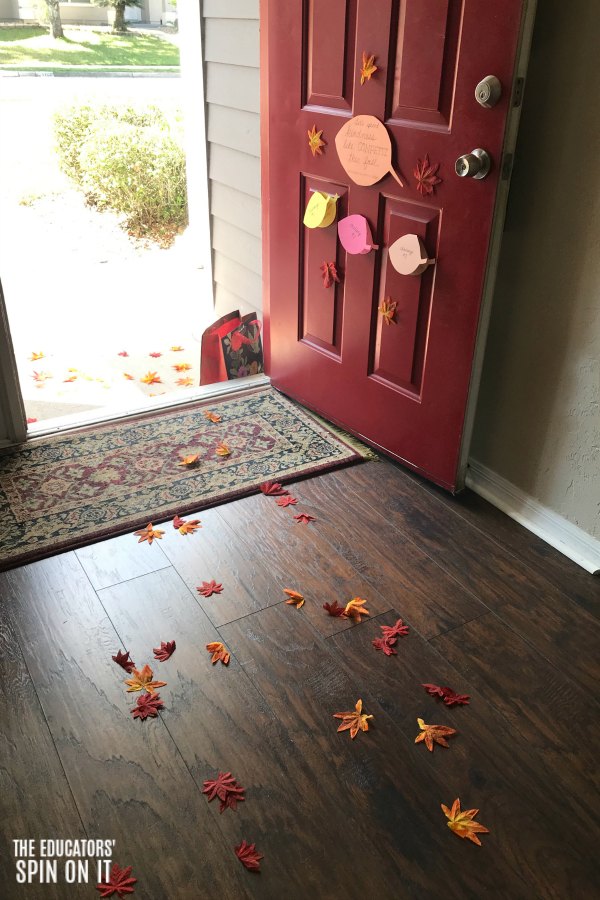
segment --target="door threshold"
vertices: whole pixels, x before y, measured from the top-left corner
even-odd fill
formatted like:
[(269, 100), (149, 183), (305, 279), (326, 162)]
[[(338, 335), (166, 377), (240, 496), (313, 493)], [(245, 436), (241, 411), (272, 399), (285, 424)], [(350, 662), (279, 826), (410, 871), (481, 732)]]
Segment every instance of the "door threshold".
[(165, 410), (182, 408), (198, 402), (240, 395), (270, 385), (270, 378), (262, 373), (224, 382), (201, 386), (184, 397), (167, 400), (156, 398), (138, 407), (118, 407), (102, 411), (95, 409), (30, 424), (28, 428), (27, 441), (57, 433), (64, 432), (117, 420), (131, 418)]

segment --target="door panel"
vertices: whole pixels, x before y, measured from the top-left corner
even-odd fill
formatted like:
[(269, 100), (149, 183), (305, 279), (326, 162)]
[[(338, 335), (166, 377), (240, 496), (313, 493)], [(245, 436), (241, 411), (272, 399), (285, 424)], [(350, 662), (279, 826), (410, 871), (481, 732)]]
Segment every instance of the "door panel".
[[(269, 372), (275, 386), (449, 489), (456, 486), (461, 441), (518, 44), (524, 0), (507, 0), (501, 5), (480, 0), (314, 0), (263, 1), (263, 187), (267, 317), (270, 335)], [(372, 114), (385, 123), (392, 142), (394, 167), (405, 183), (404, 189), (389, 175), (372, 187), (357, 186), (340, 166), (334, 137), (350, 116)], [(401, 276), (388, 261), (388, 247), (403, 234), (418, 234), (436, 263), (419, 276)], [(345, 253), (337, 237), (337, 220), (353, 213), (366, 216), (379, 250), (358, 257)], [(312, 189), (340, 195), (336, 225), (309, 230), (301, 222)], [(453, 170), (457, 157), (483, 146), (492, 158), (492, 169), (486, 179), (459, 178)], [(504, 86), (501, 100), (492, 110), (481, 107), (474, 98), (475, 85), (488, 74), (496, 75)], [(413, 171), (427, 155), (442, 180), (430, 193), (420, 194)], [(342, 284), (324, 288), (320, 268), (324, 261), (336, 261)], [(366, 84), (360, 84), (362, 52), (374, 56), (378, 70)], [(395, 322), (386, 326), (377, 308), (387, 296), (397, 303)], [(323, 154), (312, 156), (306, 135), (314, 126), (323, 133)]]

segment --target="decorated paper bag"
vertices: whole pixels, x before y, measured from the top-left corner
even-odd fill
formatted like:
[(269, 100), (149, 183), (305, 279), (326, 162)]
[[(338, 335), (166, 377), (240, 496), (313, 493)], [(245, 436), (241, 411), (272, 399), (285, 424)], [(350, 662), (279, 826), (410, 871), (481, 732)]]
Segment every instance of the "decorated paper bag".
[(221, 338), (222, 352), (228, 378), (233, 379), (264, 372), (263, 352), (261, 338), (261, 325), (256, 317), (256, 313), (250, 313), (242, 318), (240, 323), (228, 333)]
[(227, 380), (231, 377), (226, 366), (221, 340), (241, 324), (242, 320), (237, 309), (216, 321), (202, 334), (200, 369), (201, 373), (200, 384), (205, 385)]

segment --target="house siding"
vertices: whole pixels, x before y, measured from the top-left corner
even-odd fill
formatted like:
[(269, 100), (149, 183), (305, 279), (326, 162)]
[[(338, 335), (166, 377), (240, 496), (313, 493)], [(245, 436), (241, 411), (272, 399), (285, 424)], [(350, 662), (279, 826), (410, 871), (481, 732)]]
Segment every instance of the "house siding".
[(262, 305), (260, 158), (259, 0), (204, 0), (202, 11), (203, 15), (209, 183), (216, 316), (238, 308), (243, 313), (254, 311), (260, 314)]

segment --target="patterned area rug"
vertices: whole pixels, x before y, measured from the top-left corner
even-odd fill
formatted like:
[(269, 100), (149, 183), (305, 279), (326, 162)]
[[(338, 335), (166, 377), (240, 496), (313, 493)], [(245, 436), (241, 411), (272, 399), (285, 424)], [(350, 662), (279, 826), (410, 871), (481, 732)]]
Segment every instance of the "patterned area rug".
[[(253, 492), (266, 480), (289, 480), (372, 456), (371, 451), (322, 423), (270, 388), (241, 397), (132, 420), (124, 420), (59, 436), (43, 438), (0, 454), (0, 571), (50, 555), (143, 527), (150, 521), (156, 523)], [(188, 469), (179, 465), (183, 456), (199, 454), (198, 466)], [(232, 454), (226, 458), (216, 455), (216, 447), (224, 440)], [(219, 424), (208, 421), (203, 414), (208, 408), (222, 416)]]

